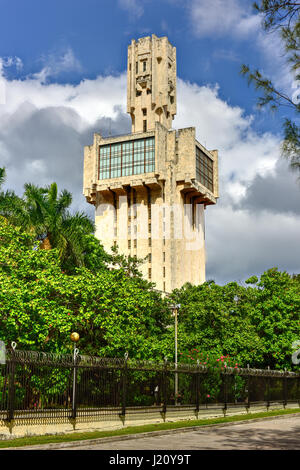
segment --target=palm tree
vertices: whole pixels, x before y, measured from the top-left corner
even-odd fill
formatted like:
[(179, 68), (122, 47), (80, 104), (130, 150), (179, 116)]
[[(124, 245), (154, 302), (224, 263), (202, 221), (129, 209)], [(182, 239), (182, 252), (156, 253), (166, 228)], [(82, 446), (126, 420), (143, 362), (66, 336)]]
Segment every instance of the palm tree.
[[(25, 189), (23, 198), (19, 198), (13, 191), (1, 191), (1, 187), (5, 181), (6, 173), (4, 168), (0, 168), (0, 214), (9, 220), (13, 225), (20, 226), (25, 230), (34, 235), (40, 242), (40, 249), (48, 249), (57, 248), (62, 265), (67, 271), (74, 271), (74, 267), (83, 266), (90, 261), (84, 258), (90, 253), (91, 237), (94, 231), (94, 224), (87, 215), (81, 212), (70, 213), (69, 208), (72, 202), (72, 194), (65, 189), (58, 195), (57, 183), (53, 183), (44, 189), (33, 184), (25, 184)], [(100, 246), (98, 254), (102, 253)], [(103, 251), (103, 260), (104, 262), (105, 254)]]
[(24, 210), (19, 219), (25, 229), (35, 233), (37, 239), (41, 241), (40, 247), (43, 249), (50, 249), (54, 248), (58, 249), (59, 256), (63, 263), (69, 265), (84, 266), (84, 257), (85, 245), (88, 235), (94, 233), (94, 225), (90, 218), (82, 212), (70, 213), (69, 208), (72, 202), (72, 194), (65, 189), (58, 195), (57, 183), (52, 183), (48, 188), (41, 188), (31, 184), (25, 184), (25, 190), (23, 198), (24, 204)]
[(7, 219), (12, 223), (16, 223), (22, 210), (23, 202), (22, 204), (22, 199), (17, 196), (14, 192), (10, 190), (2, 191), (1, 188), (4, 182), (5, 182), (6, 174), (5, 168), (0, 168), (0, 215), (3, 216)]

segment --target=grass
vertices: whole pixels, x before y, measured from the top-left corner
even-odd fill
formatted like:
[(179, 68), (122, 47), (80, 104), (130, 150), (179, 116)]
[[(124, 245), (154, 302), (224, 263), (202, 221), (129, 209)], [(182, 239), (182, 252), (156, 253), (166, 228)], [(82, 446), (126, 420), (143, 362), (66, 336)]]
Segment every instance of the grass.
[(286, 415), (296, 413), (300, 413), (300, 409), (289, 409), (285, 410), (279, 410), (267, 412), (250, 413), (246, 415), (240, 415), (220, 418), (216, 418), (197, 420), (192, 420), (172, 422), (135, 426), (109, 431), (99, 431), (79, 433), (75, 433), (56, 435), (50, 435), (23, 437), (4, 441), (0, 441), (0, 448), (19, 447), (31, 445), (68, 442), (101, 438), (107, 437), (120, 436), (156, 431), (167, 430), (190, 427), (203, 427), (209, 425), (243, 421), (259, 418), (274, 416)]

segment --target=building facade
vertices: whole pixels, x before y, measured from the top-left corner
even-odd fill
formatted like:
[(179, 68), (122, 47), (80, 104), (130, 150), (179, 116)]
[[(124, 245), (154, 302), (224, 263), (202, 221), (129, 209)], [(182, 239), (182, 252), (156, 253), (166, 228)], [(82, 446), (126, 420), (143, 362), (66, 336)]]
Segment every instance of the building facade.
[(194, 127), (176, 130), (171, 127), (176, 111), (176, 50), (165, 37), (159, 38), (154, 35), (133, 41), (128, 48), (127, 87), (127, 109), (132, 121), (132, 134), (106, 138), (94, 133), (94, 143), (84, 148), (84, 194), (88, 202), (95, 206), (96, 235), (108, 252), (114, 244), (118, 246), (120, 253), (143, 259), (141, 270), (145, 278), (155, 283), (157, 289), (168, 292), (180, 287), (186, 282), (199, 284), (205, 281), (205, 234), (204, 213), (206, 206), (215, 204), (218, 197), (218, 150), (208, 150), (196, 140)]

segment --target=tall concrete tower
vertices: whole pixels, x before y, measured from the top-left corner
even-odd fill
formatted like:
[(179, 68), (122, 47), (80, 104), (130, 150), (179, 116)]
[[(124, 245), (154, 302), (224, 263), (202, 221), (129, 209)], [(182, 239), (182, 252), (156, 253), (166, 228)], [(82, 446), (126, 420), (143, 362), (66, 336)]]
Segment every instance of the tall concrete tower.
[(94, 143), (84, 148), (84, 194), (88, 202), (95, 205), (96, 236), (100, 239), (107, 251), (117, 244), (120, 252), (143, 259), (141, 270), (145, 278), (155, 283), (157, 289), (168, 292), (180, 287), (186, 282), (199, 284), (205, 281), (205, 248), (204, 211), (206, 206), (215, 204), (218, 197), (218, 152), (214, 150), (209, 151), (195, 139), (195, 127), (176, 130), (171, 128), (176, 111), (176, 50), (165, 37), (159, 38), (154, 35), (131, 42), (128, 48), (127, 89), (127, 109), (132, 121), (132, 134), (106, 138), (94, 133)]
[(152, 38), (148, 37), (139, 39), (139, 41), (132, 40), (131, 44), (128, 48), (127, 92), (127, 112), (131, 115), (132, 121), (132, 133), (139, 132), (144, 132), (154, 128), (157, 121), (170, 130), (176, 111), (176, 48), (171, 46), (167, 37), (159, 38), (152, 34)]

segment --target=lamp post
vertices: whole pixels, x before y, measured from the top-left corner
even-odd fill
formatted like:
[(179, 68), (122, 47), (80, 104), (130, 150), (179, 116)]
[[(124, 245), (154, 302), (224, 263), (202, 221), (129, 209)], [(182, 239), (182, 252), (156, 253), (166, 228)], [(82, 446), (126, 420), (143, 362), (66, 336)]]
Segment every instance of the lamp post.
[(74, 343), (73, 354), (73, 364), (74, 362), (73, 371), (73, 380), (72, 401), (72, 418), (75, 419), (76, 417), (76, 371), (77, 373), (76, 366), (76, 359), (79, 352), (79, 351), (76, 347), (76, 345), (80, 338), (79, 334), (76, 332), (72, 332), (70, 336), (71, 341)]
[(181, 305), (179, 304), (175, 304), (171, 306), (171, 307), (175, 322), (175, 405), (177, 405), (178, 393), (178, 375), (177, 371), (178, 363), (178, 310), (180, 309)]

